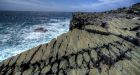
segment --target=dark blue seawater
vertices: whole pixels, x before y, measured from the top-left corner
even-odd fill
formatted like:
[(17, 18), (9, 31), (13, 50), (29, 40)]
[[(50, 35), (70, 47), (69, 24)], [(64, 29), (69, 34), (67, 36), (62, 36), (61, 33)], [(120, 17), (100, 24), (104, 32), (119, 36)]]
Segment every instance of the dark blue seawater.
[(69, 25), (71, 17), (71, 13), (67, 13), (47, 12), (29, 12), (9, 11), (1, 11), (0, 14), (0, 61), (1, 61), (9, 57), (13, 56), (22, 52), (29, 49), (39, 45), (39, 44), (43, 44), (48, 42), (52, 39), (57, 37), (58, 36), (63, 33), (65, 33), (69, 31)]

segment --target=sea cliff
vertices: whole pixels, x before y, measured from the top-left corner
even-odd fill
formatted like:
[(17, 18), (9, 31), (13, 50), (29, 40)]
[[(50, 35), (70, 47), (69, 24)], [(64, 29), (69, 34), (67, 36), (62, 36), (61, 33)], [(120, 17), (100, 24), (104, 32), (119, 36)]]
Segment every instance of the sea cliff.
[(74, 13), (71, 22), (70, 27), (70, 31), (59, 36), (50, 41), (49, 43), (40, 45), (39, 46), (26, 51), (22, 53), (12, 57), (5, 60), (0, 63), (0, 75), (139, 75), (140, 73), (140, 36), (140, 4), (138, 3), (129, 8), (121, 8), (117, 10), (113, 10), (104, 12), (92, 13)]

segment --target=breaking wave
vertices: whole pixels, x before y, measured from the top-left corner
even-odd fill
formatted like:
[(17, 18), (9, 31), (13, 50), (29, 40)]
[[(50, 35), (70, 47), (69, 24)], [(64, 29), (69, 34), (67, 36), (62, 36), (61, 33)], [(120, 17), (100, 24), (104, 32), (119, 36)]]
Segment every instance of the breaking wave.
[[(4, 60), (5, 59), (18, 54), (24, 51), (39, 45), (41, 44), (48, 43), (51, 39), (55, 38), (60, 35), (60, 34), (65, 33), (69, 31), (69, 28), (70, 18), (67, 18), (63, 19), (56, 17), (58, 18), (53, 18), (47, 19), (47, 21), (46, 23), (44, 19), (43, 22), (36, 24), (30, 24), (26, 22), (20, 23), (10, 23), (8, 22), (4, 23), (0, 23), (0, 61)], [(39, 31), (35, 31), (36, 29), (41, 30)], [(46, 31), (42, 31), (43, 28)], [(40, 20), (42, 20), (41, 18)]]

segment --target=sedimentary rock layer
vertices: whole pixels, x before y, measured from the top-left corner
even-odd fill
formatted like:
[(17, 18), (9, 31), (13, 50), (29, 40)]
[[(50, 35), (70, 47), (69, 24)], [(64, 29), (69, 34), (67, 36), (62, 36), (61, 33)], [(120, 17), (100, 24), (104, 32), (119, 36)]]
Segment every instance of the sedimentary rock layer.
[[(39, 46), (12, 57), (0, 63), (0, 75), (139, 75), (140, 73), (140, 64), (139, 66), (140, 60), (140, 31), (139, 33), (140, 27), (140, 19), (139, 15), (131, 15), (134, 16), (130, 18), (122, 17), (112, 17), (109, 13), (105, 15), (112, 18), (108, 20), (106, 20), (108, 18), (96, 18), (102, 20), (98, 24), (97, 20), (92, 23), (90, 21), (86, 23), (80, 23), (84, 20), (72, 20), (71, 24), (74, 24), (74, 28), (73, 25), (71, 29), (68, 33), (65, 33), (52, 40), (52, 41), (46, 44), (43, 44)], [(87, 13), (83, 13), (79, 16), (83, 16), (89, 14)], [(92, 20), (96, 19), (92, 17), (91, 17)], [(94, 16), (90, 14), (89, 16)], [(106, 21), (104, 23), (103, 20), (105, 20)], [(118, 13), (115, 14), (118, 15)]]

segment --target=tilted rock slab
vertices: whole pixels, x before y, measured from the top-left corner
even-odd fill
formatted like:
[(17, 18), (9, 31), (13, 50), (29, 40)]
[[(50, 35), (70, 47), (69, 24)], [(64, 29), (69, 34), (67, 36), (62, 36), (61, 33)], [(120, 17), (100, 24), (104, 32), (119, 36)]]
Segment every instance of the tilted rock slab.
[(1, 62), (0, 65), (0, 75), (139, 75), (140, 73), (140, 43), (139, 36), (137, 35), (139, 32), (140, 24), (140, 20), (135, 18), (130, 19), (122, 18), (112, 18), (111, 20), (107, 21), (106, 21), (108, 26), (106, 27), (99, 25), (93, 24), (86, 25), (81, 29), (73, 29), (67, 33), (65, 33), (52, 40), (49, 43), (40, 45), (39, 46), (12, 57), (8, 59)]
[[(73, 30), (67, 33), (65, 33), (55, 39), (53, 39), (50, 43), (41, 45), (37, 47), (24, 52), (8, 59), (0, 63), (0, 75), (53, 75), (101, 75), (139, 75), (140, 73), (140, 64), (139, 66), (140, 60), (140, 46), (135, 43), (128, 40), (124, 38), (123, 37), (126, 37), (130, 36), (136, 38), (137, 38), (136, 34), (138, 30), (132, 30), (136, 27), (140, 27), (140, 21), (138, 20), (121, 18), (119, 19), (114, 18), (110, 21), (108, 21), (109, 27), (110, 28), (104, 28), (98, 25), (89, 25), (85, 26), (84, 30), (77, 29), (73, 29)], [(122, 37), (119, 35), (122, 35)], [(123, 30), (126, 29), (128, 30)]]

